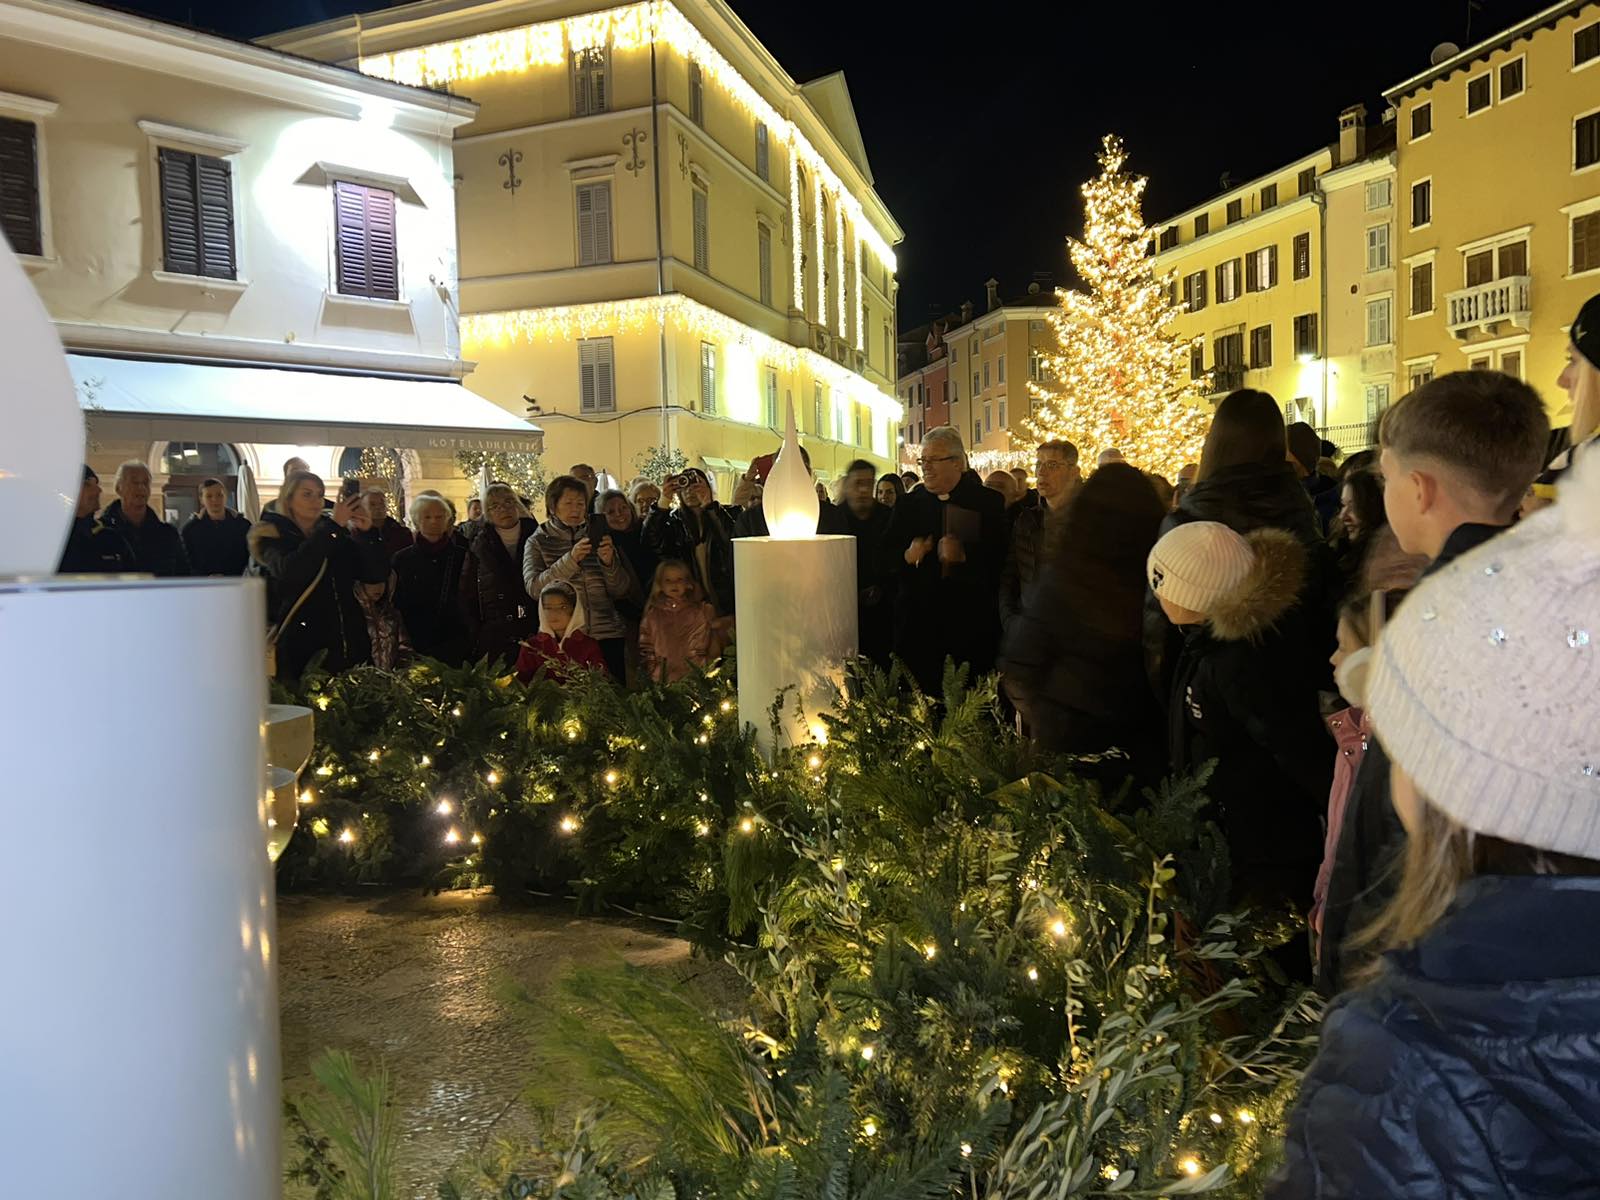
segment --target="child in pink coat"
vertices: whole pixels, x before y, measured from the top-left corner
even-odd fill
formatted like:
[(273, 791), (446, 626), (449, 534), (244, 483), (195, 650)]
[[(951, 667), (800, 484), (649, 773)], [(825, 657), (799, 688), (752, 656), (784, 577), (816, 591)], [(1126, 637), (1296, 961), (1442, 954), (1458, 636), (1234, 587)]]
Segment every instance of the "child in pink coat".
[(680, 560), (669, 559), (661, 562), (656, 570), (640, 628), (639, 645), (641, 665), (647, 677), (654, 681), (674, 682), (688, 675), (692, 667), (704, 668), (719, 656), (723, 648), (727, 619), (719, 619), (713, 606), (704, 600), (690, 568)]

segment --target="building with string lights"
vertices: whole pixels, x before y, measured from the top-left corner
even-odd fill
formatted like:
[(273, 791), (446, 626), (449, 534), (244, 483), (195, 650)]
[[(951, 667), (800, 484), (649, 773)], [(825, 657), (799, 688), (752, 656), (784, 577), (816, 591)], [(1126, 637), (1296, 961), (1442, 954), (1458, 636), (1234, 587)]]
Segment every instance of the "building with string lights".
[(843, 75), (797, 84), (722, 0), (663, 0), (604, 8), (526, 0), (433, 0), (311, 26), (266, 39), (273, 48), (357, 66), (366, 74), (471, 96), (481, 111), (456, 137), (464, 353), (477, 363), (467, 385), (513, 413), (530, 413), (547, 434), (546, 460), (557, 470), (581, 459), (627, 479), (659, 449), (675, 450), (712, 473), (723, 499), (751, 460), (774, 449), (789, 400), (820, 476), (834, 477), (855, 457), (892, 463), (902, 412), (895, 394), (895, 246), (902, 233), (878, 197)]

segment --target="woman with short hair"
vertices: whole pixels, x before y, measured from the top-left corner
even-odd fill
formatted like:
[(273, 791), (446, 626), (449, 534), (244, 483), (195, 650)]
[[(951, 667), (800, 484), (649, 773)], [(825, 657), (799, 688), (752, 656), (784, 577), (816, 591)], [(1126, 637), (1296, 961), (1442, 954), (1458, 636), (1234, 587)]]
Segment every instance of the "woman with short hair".
[(584, 609), (587, 634), (599, 643), (611, 676), (619, 681), (625, 678), (627, 626), (615, 603), (629, 594), (633, 579), (604, 518), (588, 517), (589, 485), (574, 475), (562, 475), (546, 488), (546, 519), (526, 543), (521, 567), (524, 586), (530, 598), (537, 598), (549, 583), (559, 581), (570, 585), (579, 593)]
[(522, 580), (521, 565), (526, 544), (538, 528), (510, 486), (492, 483), (484, 497), (485, 522), (472, 541), (461, 577), (461, 593), (464, 619), (471, 637), (473, 659), (486, 658), (494, 665), (516, 660), (522, 641), (537, 632), (537, 615)]
[(448, 501), (436, 492), (423, 492), (412, 499), (407, 516), (416, 532), (415, 542), (394, 554), (393, 569), (396, 580), (394, 603), (400, 612), (414, 652), (457, 667), (467, 659), (471, 639), (459, 600), (462, 576), (468, 557), (468, 548), (454, 534), (454, 512)]

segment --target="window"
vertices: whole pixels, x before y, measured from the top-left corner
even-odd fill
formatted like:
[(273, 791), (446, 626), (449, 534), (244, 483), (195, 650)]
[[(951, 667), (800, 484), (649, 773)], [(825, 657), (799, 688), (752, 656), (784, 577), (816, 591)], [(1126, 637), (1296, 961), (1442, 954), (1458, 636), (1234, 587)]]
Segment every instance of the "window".
[[(395, 207), (395, 193), (386, 189), (339, 181), (334, 183), (336, 262), (336, 291), (343, 295), (392, 300), (399, 300)], [(166, 171), (163, 167), (163, 226), (167, 228)], [(232, 277), (231, 221), (228, 243), (228, 277)]]
[(759, 298), (764, 305), (771, 306), (773, 302), (772, 257), (772, 229), (764, 223), (758, 223), (758, 276)]
[(1272, 329), (1269, 324), (1251, 329), (1250, 336), (1251, 368), (1262, 369), (1272, 366)]
[(581, 50), (574, 51), (571, 57), (574, 99), (573, 103), (574, 115), (580, 117), (607, 111), (608, 94), (606, 77), (607, 67), (605, 47), (591, 47)]
[(1600, 211), (1573, 217), (1571, 221), (1571, 274), (1600, 269)]
[(693, 252), (695, 269), (709, 274), (709, 262), (708, 195), (706, 191), (698, 187), (693, 190)]
[(853, 420), (853, 444), (859, 446), (864, 444), (862, 433), (862, 405), (852, 403), (850, 407)]
[[(163, 270), (176, 274), (228, 279), (236, 278), (231, 164), (222, 158), (163, 147), (158, 150), (158, 160), (163, 242)], [(362, 237), (363, 204), (359, 199), (343, 206), (336, 198), (336, 213), (339, 219), (342, 252), (346, 219), (354, 223), (354, 238)], [(390, 264), (386, 279), (393, 278), (393, 195), (385, 192), (390, 198), (387, 231)], [(370, 292), (359, 286), (349, 294), (366, 295)], [(350, 243), (349, 253), (358, 254), (356, 243)], [(394, 299), (392, 284), (384, 295)]]
[(1302, 233), (1295, 236), (1292, 246), (1293, 264), (1292, 277), (1297, 280), (1309, 278), (1311, 273), (1311, 258), (1310, 233)]
[(1216, 292), (1218, 304), (1237, 299), (1240, 293), (1240, 270), (1241, 264), (1239, 258), (1220, 263), (1216, 268)]
[(980, 352), (980, 343), (979, 339), (976, 335), (971, 338), (969, 350), (971, 358), (977, 358)]
[(1594, 165), (1600, 161), (1600, 111), (1576, 119), (1574, 123), (1574, 168), (1580, 170)]
[(1466, 255), (1464, 263), (1465, 286), (1474, 287), (1492, 281), (1494, 274), (1494, 252), (1490, 249)]
[(1159, 237), (1158, 245), (1160, 250), (1167, 250), (1177, 245), (1179, 241), (1179, 233), (1177, 225), (1172, 225), (1162, 230)]
[(1430, 134), (1432, 129), (1431, 116), (1431, 103), (1423, 103), (1413, 107), (1411, 114), (1411, 140), (1418, 140)]
[(1467, 81), (1466, 96), (1466, 111), (1469, 116), (1489, 107), (1492, 101), (1492, 76), (1487, 72)]
[(1263, 186), (1260, 190), (1260, 207), (1263, 211), (1276, 207), (1278, 200), (1278, 189), (1276, 183)]
[(1315, 166), (1303, 168), (1299, 173), (1297, 181), (1299, 195), (1307, 195), (1316, 189), (1316, 177)]
[(823, 385), (819, 382), (814, 384), (813, 401), (813, 413), (812, 432), (820, 437), (825, 434), (824, 417), (824, 404)]
[(992, 432), (993, 426), (992, 416), (993, 418), (992, 404), (986, 400), (983, 406), (983, 425), (985, 437)]
[(1185, 276), (1183, 283), (1183, 301), (1189, 311), (1193, 312), (1203, 310), (1207, 303), (1207, 274), (1203, 270)]
[(700, 373), (700, 405), (703, 412), (709, 414), (715, 414), (717, 410), (716, 397), (716, 347), (711, 343), (702, 341), (700, 357), (701, 364)]
[(1519, 379), (1523, 378), (1522, 363), (1522, 352), (1518, 350), (1506, 350), (1501, 353), (1499, 368), (1503, 373)]
[(974, 371), (972, 385), (972, 394), (975, 399), (981, 391), (980, 384), (980, 377), (979, 372)]
[(1038, 382), (1042, 380), (1044, 369), (1042, 352), (1036, 349), (1030, 349), (1028, 360), (1028, 376), (1031, 381)]
[(1413, 229), (1423, 228), (1431, 223), (1431, 179), (1416, 182), (1411, 189), (1411, 225)]
[(1315, 312), (1294, 317), (1293, 332), (1294, 353), (1297, 358), (1315, 358), (1319, 356), (1318, 316)]
[(1390, 395), (1390, 384), (1369, 384), (1364, 387), (1366, 412), (1366, 420), (1369, 425), (1378, 420), (1389, 405)]
[[(0, 117), (0, 229), (17, 255), (43, 255), (43, 233), (38, 168), (38, 130), (34, 122)], [(232, 212), (229, 204), (230, 248)], [(199, 270), (186, 273), (199, 274)]]
[(1388, 223), (1370, 227), (1366, 230), (1366, 268), (1368, 272), (1386, 269), (1390, 266), (1390, 232)]
[(1497, 247), (1498, 277), (1502, 279), (1527, 275), (1527, 253), (1528, 245), (1524, 239)]
[(1242, 198), (1229, 201), (1226, 207), (1226, 223), (1230, 224), (1238, 222), (1243, 219), (1242, 202)]
[(1008, 406), (1006, 397), (1001, 397), (998, 401), (998, 419), (999, 425), (1002, 430), (1008, 428)]
[(1471, 358), (1469, 361), (1469, 369), (1474, 370), (1489, 370), (1492, 364), (1491, 356), (1486, 355)]
[(612, 237), (610, 203), (611, 193), (609, 181), (581, 184), (576, 187), (576, 205), (578, 232), (578, 266), (584, 266), (608, 263), (612, 261)]
[(1596, 21), (1575, 31), (1573, 41), (1573, 64), (1575, 68), (1600, 59), (1600, 21)]
[(982, 426), (981, 419), (974, 417), (973, 430), (973, 442), (975, 446), (981, 443), (983, 439)]
[(1214, 366), (1220, 371), (1241, 368), (1243, 364), (1243, 335), (1239, 331), (1223, 335), (1218, 335), (1214, 340)]
[(580, 412), (585, 414), (615, 412), (613, 339), (609, 337), (579, 339), (580, 379)]
[(1370, 212), (1389, 207), (1392, 203), (1392, 180), (1385, 178), (1367, 182), (1365, 186), (1365, 210)]
[(768, 427), (774, 429), (779, 428), (778, 376), (775, 368), (770, 367), (766, 368), (765, 386), (765, 420)]
[(1190, 346), (1189, 350), (1190, 364), (1190, 376), (1192, 380), (1198, 380), (1206, 374), (1205, 361), (1205, 345), (1203, 339), (1196, 339)]
[(1434, 304), (1433, 294), (1434, 286), (1433, 275), (1434, 267), (1431, 261), (1412, 265), (1410, 269), (1410, 315), (1418, 315), (1433, 312)]
[(1246, 276), (1244, 289), (1248, 292), (1258, 292), (1267, 290), (1277, 285), (1277, 259), (1276, 246), (1272, 245), (1252, 252), (1245, 259)]
[(770, 153), (768, 128), (763, 122), (757, 121), (756, 126), (755, 165), (756, 173), (762, 180), (770, 182)]
[(997, 359), (997, 382), (1003, 385), (1006, 381), (1006, 359), (1004, 354), (1000, 354)]
[(1391, 300), (1388, 296), (1366, 302), (1366, 346), (1371, 347), (1390, 345), (1392, 341)]
[(1499, 95), (1502, 102), (1521, 94), (1524, 89), (1525, 58), (1520, 56), (1501, 65), (1499, 72)]
[(1202, 213), (1194, 218), (1194, 236), (1197, 238), (1205, 236), (1209, 231), (1209, 214)]
[(1414, 391), (1425, 384), (1431, 382), (1434, 377), (1434, 372), (1431, 365), (1419, 365), (1410, 367), (1408, 375), (1408, 391)]
[(983, 386), (986, 391), (990, 386), (991, 374), (989, 361), (984, 361), (982, 371), (983, 379)]
[(691, 61), (689, 65), (689, 96), (690, 118), (697, 125), (704, 127), (704, 98), (703, 71), (699, 62)]

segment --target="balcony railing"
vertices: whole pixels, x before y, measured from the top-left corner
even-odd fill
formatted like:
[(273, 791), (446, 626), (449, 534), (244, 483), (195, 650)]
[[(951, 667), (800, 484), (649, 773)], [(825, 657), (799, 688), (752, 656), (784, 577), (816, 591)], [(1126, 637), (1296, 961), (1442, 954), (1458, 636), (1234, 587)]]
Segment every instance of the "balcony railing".
[(1504, 321), (1523, 329), (1528, 328), (1531, 317), (1531, 276), (1508, 276), (1446, 295), (1449, 328), (1456, 337), (1465, 338), (1477, 330), (1490, 330)]
[(1245, 366), (1236, 364), (1220, 364), (1212, 367), (1209, 395), (1225, 395), (1243, 387)]

